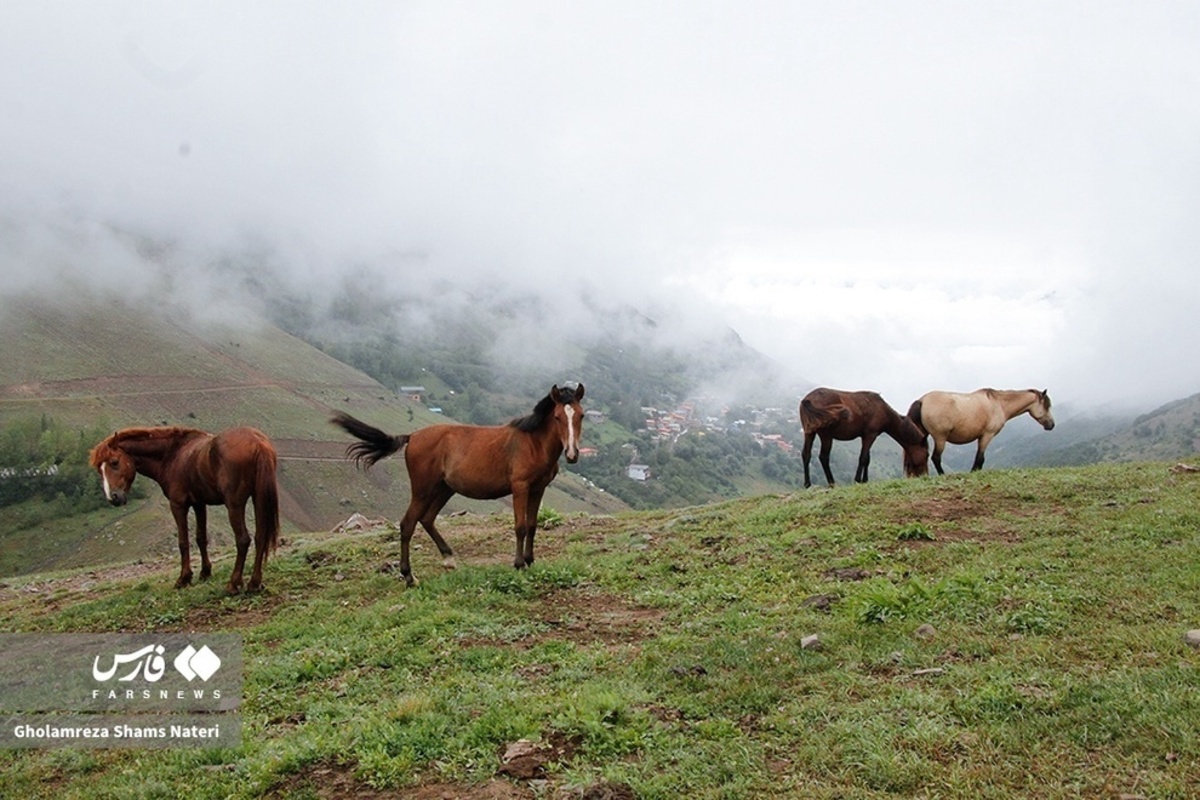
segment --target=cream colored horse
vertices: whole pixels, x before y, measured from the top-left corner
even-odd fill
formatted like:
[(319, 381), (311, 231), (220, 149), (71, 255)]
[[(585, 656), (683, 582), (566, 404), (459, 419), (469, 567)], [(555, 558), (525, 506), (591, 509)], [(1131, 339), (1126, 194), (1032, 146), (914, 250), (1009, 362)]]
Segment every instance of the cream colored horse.
[(1021, 390), (980, 389), (970, 393), (935, 391), (928, 392), (912, 404), (907, 415), (935, 441), (930, 455), (939, 474), (944, 474), (941, 462), (941, 455), (947, 443), (962, 444), (979, 441), (972, 471), (983, 468), (985, 450), (1007, 421), (1023, 413), (1028, 413), (1047, 430), (1052, 430), (1055, 424), (1051, 411), (1051, 402), (1047, 392), (1033, 389)]

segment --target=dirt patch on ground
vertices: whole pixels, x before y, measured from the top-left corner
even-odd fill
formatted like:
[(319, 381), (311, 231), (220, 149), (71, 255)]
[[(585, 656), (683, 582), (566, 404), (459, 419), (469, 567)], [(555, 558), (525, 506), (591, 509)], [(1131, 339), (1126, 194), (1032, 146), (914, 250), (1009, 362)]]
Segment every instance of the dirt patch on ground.
[[(985, 500), (968, 498), (958, 494), (942, 494), (944, 495), (919, 499), (899, 511), (893, 518), (898, 525), (918, 523), (927, 529), (933, 539), (914, 537), (901, 542), (903, 546), (915, 548), (928, 547), (953, 542), (986, 542), (1016, 543), (1022, 541), (1022, 535), (1010, 520), (996, 518), (994, 508)], [(1004, 514), (1011, 516), (1015, 509), (1010, 505), (1004, 505)]]
[(524, 800), (535, 797), (533, 789), (497, 777), (481, 784), (431, 782), (415, 786), (392, 789), (376, 789), (357, 778), (351, 765), (319, 763), (302, 772), (289, 777), (264, 796), (276, 800), (301, 794), (328, 800), (392, 800), (398, 798), (409, 800)]
[(923, 498), (914, 502), (904, 510), (903, 519), (897, 521), (905, 522), (914, 520), (926, 523), (940, 523), (961, 521), (987, 515), (989, 512), (985, 504), (956, 495)]
[(555, 591), (543, 599), (538, 616), (551, 629), (546, 638), (563, 639), (583, 645), (599, 643), (608, 646), (636, 643), (652, 637), (665, 612), (660, 609), (641, 607), (613, 595), (587, 588)]
[[(498, 776), (481, 783), (443, 782), (432, 780), (417, 785), (393, 789), (377, 789), (356, 778), (353, 765), (323, 762), (311, 766), (303, 772), (290, 776), (263, 796), (275, 800), (297, 795), (314, 796), (323, 800), (392, 800), (400, 798), (407, 800), (529, 800), (534, 797), (550, 800), (633, 800), (635, 795), (629, 786), (602, 781), (585, 787), (557, 787), (542, 777), (531, 780), (524, 776), (513, 779)], [(515, 756), (509, 763), (522, 759), (538, 760), (535, 751), (553, 760), (562, 760), (564, 754), (559, 745), (548, 743), (544, 745), (531, 745), (523, 755)]]
[[(516, 640), (485, 638), (473, 638), (462, 640), (462, 646), (494, 646), (527, 649), (548, 641), (565, 641), (582, 646), (600, 646), (614, 648), (637, 644), (654, 636), (665, 612), (660, 609), (643, 607), (592, 587), (584, 586), (567, 589), (557, 589), (535, 601), (531, 608), (532, 617), (544, 626), (540, 631)], [(552, 670), (547, 665), (544, 671), (535, 665), (526, 670), (528, 677), (539, 677)]]

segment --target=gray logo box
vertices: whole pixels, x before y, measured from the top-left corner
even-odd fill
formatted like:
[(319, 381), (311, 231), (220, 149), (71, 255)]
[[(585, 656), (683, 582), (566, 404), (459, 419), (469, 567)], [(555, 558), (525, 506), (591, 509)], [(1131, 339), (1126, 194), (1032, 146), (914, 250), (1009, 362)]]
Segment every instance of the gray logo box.
[(240, 743), (241, 723), (236, 711), (242, 702), (243, 669), (242, 640), (239, 635), (226, 633), (60, 634), (0, 632), (0, 747), (88, 746), (103, 747), (235, 746)]

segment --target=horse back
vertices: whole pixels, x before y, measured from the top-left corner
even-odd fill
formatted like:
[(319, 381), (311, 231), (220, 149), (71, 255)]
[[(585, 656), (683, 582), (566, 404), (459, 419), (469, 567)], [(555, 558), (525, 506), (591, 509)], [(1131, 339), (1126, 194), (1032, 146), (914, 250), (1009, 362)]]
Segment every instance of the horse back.
[(935, 390), (928, 392), (916, 401), (913, 406), (919, 404), (920, 425), (934, 437), (944, 439), (952, 443), (961, 444), (973, 441), (981, 436), (991, 425), (993, 404), (985, 390), (968, 393)]
[(192, 501), (213, 505), (242, 502), (261, 491), (274, 488), (277, 459), (275, 448), (265, 434), (254, 428), (239, 426), (197, 441), (179, 455), (173, 471), (175, 480), (182, 483), (181, 488)]
[(844, 391), (818, 387), (806, 395), (800, 406), (801, 425), (806, 433), (820, 432), (840, 440), (847, 440), (860, 437), (869, 432), (878, 433), (886, 427), (890, 418), (897, 416), (878, 393), (869, 391)]
[(497, 499), (511, 494), (513, 475), (512, 465), (519, 449), (519, 431), (509, 426), (483, 426), (443, 424), (426, 427), (412, 433), (404, 453), (406, 465), (414, 492), (430, 489), (443, 482), (457, 493), (476, 499)]

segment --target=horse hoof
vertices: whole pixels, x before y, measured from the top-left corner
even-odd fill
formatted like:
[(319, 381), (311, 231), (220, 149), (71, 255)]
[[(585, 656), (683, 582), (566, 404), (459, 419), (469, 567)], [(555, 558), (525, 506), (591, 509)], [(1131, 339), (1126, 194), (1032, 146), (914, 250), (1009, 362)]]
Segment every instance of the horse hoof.
[(206, 568), (201, 571), (199, 578), (202, 581), (206, 581), (210, 578), (211, 574), (211, 569)]
[(414, 588), (419, 587), (420, 583), (416, 578), (410, 575), (404, 576), (407, 588)]
[(240, 585), (233, 585), (231, 584), (226, 586), (226, 594), (230, 596), (235, 596), (241, 593), (241, 589)]
[(192, 581), (192, 576), (189, 574), (185, 576), (180, 576), (177, 580), (174, 587), (176, 589), (181, 589), (186, 587), (190, 585)]
[(442, 567), (447, 570), (454, 570), (457, 568), (456, 559), (452, 556), (446, 556), (442, 561)]

